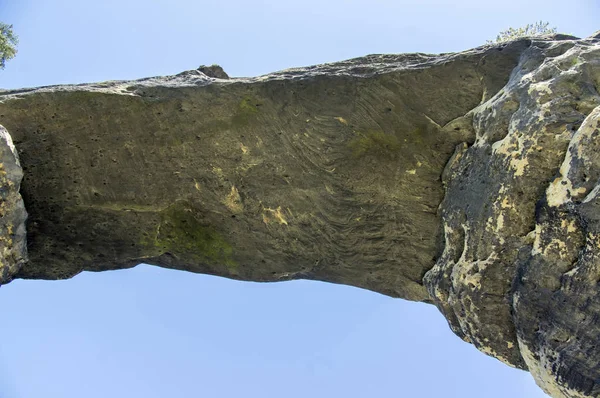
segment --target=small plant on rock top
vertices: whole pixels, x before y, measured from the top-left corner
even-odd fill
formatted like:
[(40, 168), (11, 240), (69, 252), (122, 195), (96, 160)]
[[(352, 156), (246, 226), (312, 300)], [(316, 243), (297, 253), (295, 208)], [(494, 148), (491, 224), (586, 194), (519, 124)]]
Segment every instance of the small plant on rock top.
[(487, 44), (501, 43), (525, 37), (538, 36), (557, 33), (556, 27), (550, 28), (548, 22), (539, 21), (533, 24), (529, 24), (524, 27), (516, 28), (516, 29), (511, 27), (508, 29), (499, 33), (495, 40), (487, 40)]

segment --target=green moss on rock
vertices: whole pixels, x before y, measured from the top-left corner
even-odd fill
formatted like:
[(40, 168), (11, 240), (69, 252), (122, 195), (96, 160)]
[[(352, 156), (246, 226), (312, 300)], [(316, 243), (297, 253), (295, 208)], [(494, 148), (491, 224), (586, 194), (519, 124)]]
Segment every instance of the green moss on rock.
[(161, 221), (154, 238), (149, 242), (145, 242), (158, 249), (162, 253), (170, 253), (183, 259), (189, 259), (200, 262), (204, 262), (214, 266), (224, 265), (233, 272), (237, 269), (237, 263), (232, 259), (233, 248), (214, 228), (199, 221), (192, 207), (184, 204), (176, 204), (161, 212)]
[(232, 126), (243, 126), (248, 124), (259, 112), (258, 106), (260, 106), (256, 99), (249, 97), (245, 97), (239, 104), (236, 112), (232, 119)]
[(254, 100), (250, 97), (246, 97), (240, 102), (239, 107), (240, 112), (246, 114), (254, 114), (258, 113), (258, 110)]
[(387, 134), (382, 131), (370, 131), (366, 133), (358, 133), (358, 136), (349, 141), (348, 146), (351, 149), (353, 157), (358, 158), (369, 155), (393, 158), (401, 148), (401, 143), (395, 135)]

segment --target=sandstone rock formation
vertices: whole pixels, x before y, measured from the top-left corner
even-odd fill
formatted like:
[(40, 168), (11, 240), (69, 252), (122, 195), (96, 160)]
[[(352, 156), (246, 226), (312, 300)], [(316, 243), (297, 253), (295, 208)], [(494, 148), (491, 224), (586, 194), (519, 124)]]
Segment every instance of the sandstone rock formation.
[(23, 175), (18, 156), (10, 135), (4, 128), (0, 126), (0, 253), (0, 284), (13, 278), (27, 260), (26, 235), (26, 223), (27, 213), (20, 192), (20, 186)]
[(21, 174), (8, 134), (2, 131), (2, 203), (0, 284), (15, 278), (61, 279), (81, 272), (125, 268), (144, 263), (244, 280), (275, 281), (304, 278), (358, 286), (395, 297), (435, 303), (455, 333), (484, 352), (512, 366), (530, 370), (539, 386), (554, 397), (600, 397), (600, 218), (600, 33), (585, 40), (563, 35), (522, 40), (451, 54), (373, 55), (337, 63), (288, 70), (255, 78), (231, 78), (218, 66), (203, 67), (174, 76), (92, 84), (48, 87), (0, 92), (0, 123), (8, 129), (19, 153), (24, 175), (20, 191), (27, 209), (27, 254), (24, 248), (24, 208), (17, 195)]

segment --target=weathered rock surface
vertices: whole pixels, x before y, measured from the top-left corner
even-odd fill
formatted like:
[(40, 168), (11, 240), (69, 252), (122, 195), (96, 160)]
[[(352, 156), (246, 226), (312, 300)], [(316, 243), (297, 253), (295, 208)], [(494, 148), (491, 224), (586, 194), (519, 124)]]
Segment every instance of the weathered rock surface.
[[(432, 302), (440, 309), (457, 335), (507, 364), (531, 371), (538, 384), (554, 397), (600, 397), (600, 253), (600, 33), (587, 39), (559, 36), (523, 40), (452, 54), (374, 55), (333, 64), (293, 69), (255, 78), (230, 78), (219, 66), (202, 67), (175, 76), (71, 86), (59, 86), (0, 92), (0, 122), (10, 131), (21, 158), (24, 175), (21, 190), (29, 215), (27, 223), (28, 262), (21, 232), (15, 232), (15, 253), (9, 265), (0, 264), (0, 283), (16, 278), (60, 279), (72, 277), (83, 270), (98, 271), (130, 267), (142, 262), (166, 267), (256, 281), (315, 279), (352, 285), (411, 300)], [(16, 166), (11, 182), (1, 181), (2, 187), (18, 186), (19, 170)], [(25, 214), (21, 206), (11, 222), (22, 222)]]
[[(454, 332), (483, 351), (507, 363), (531, 370), (540, 385), (555, 396), (580, 396), (558, 393), (548, 375), (560, 376), (560, 383), (581, 386), (587, 394), (591, 382), (595, 397), (600, 394), (598, 381), (600, 350), (595, 350), (595, 342), (600, 336), (599, 319), (593, 320), (593, 304), (600, 305), (597, 282), (571, 285), (568, 271), (576, 268), (581, 256), (589, 262), (584, 246), (591, 245), (598, 251), (598, 246), (589, 235), (594, 233), (593, 224), (573, 207), (591, 194), (600, 177), (595, 159), (600, 139), (598, 135), (600, 104), (600, 45), (597, 40), (536, 43), (524, 51), (506, 86), (491, 99), (484, 102), (470, 112), (476, 139), (472, 146), (460, 145), (445, 171), (446, 194), (440, 209), (445, 237), (444, 251), (433, 268), (425, 275), (425, 282), (436, 304), (446, 316)], [(585, 329), (586, 338), (576, 336), (582, 320), (574, 317), (575, 313), (588, 317), (591, 325)], [(568, 337), (585, 359), (566, 358), (574, 352), (565, 341)], [(587, 214), (599, 214), (589, 204)], [(557, 177), (566, 174), (577, 181)], [(589, 274), (595, 266), (584, 267)], [(600, 276), (596, 268), (596, 282)]]
[(25, 224), (27, 215), (22, 198), (19, 191), (23, 175), (18, 156), (12, 141), (11, 137), (4, 127), (0, 126), (0, 252), (0, 283), (10, 280), (27, 260), (26, 235), (26, 228)]

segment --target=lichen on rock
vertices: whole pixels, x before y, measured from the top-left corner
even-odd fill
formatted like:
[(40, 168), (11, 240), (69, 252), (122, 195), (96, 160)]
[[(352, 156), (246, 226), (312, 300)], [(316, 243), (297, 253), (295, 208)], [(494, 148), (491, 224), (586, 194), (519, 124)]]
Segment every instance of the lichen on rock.
[(597, 321), (599, 268), (594, 220), (600, 215), (594, 201), (600, 170), (597, 160), (600, 141), (600, 96), (597, 91), (600, 73), (600, 44), (597, 39), (558, 41), (536, 41), (524, 52), (507, 85), (499, 93), (471, 111), (477, 138), (472, 146), (463, 148), (446, 175), (446, 193), (441, 209), (445, 239), (444, 253), (424, 278), (429, 291), (457, 334), (483, 351), (513, 366), (529, 369), (540, 386), (553, 397), (599, 396), (600, 388), (596, 381), (600, 372), (600, 351), (595, 348), (600, 332)]

